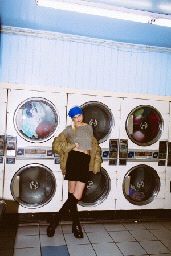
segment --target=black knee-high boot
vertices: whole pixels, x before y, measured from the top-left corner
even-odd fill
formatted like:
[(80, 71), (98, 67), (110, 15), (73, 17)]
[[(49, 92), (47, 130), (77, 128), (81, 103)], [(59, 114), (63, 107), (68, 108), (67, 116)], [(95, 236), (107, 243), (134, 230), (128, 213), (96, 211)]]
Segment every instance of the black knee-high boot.
[(75, 237), (78, 238), (83, 238), (83, 234), (79, 218), (79, 214), (77, 206), (78, 200), (74, 197), (76, 196), (72, 195), (71, 213), (72, 217), (72, 232), (73, 232)]
[(69, 213), (71, 210), (71, 203), (73, 199), (72, 198), (72, 193), (68, 192), (68, 198), (59, 211), (60, 212), (56, 214), (51, 218), (49, 226), (47, 228), (47, 236), (50, 237), (54, 236), (56, 227), (59, 225), (59, 221), (61, 220), (64, 213), (67, 212), (69, 215)]

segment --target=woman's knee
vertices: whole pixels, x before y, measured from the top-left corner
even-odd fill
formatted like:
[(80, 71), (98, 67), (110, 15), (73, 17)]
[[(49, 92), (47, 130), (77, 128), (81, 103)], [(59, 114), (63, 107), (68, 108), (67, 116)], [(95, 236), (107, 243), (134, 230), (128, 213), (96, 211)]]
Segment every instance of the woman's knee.
[(85, 186), (85, 183), (79, 182), (80, 181), (76, 182), (75, 191), (74, 192), (74, 196), (78, 199), (76, 200), (81, 200)]
[(74, 193), (76, 185), (76, 182), (74, 181), (69, 181), (68, 184), (68, 190), (70, 193)]
[(78, 193), (76, 190), (73, 195), (74, 195), (77, 200), (81, 200), (82, 196), (82, 193)]

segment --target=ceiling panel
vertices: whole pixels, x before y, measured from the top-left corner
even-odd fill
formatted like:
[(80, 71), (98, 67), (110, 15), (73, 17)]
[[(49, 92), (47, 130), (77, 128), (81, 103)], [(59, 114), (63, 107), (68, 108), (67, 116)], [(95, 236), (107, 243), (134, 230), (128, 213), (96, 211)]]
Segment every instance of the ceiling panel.
[[(119, 20), (96, 16), (75, 13), (73, 12), (61, 11), (49, 8), (41, 7), (37, 6), (35, 0), (0, 0), (0, 10), (1, 24), (5, 26), (10, 26), (43, 30), (72, 34), (116, 41), (121, 42), (150, 45), (151, 46), (166, 47), (171, 48), (171, 28), (163, 27), (150, 24), (145, 24), (134, 22)], [(117, 0), (97, 0), (102, 3), (109, 3), (117, 7), (125, 7), (127, 8), (143, 10), (160, 13), (166, 13), (171, 14), (171, 1), (151, 0), (143, 0), (139, 1), (133, 0), (125, 0), (121, 1)], [(98, 1), (92, 0), (96, 3)]]

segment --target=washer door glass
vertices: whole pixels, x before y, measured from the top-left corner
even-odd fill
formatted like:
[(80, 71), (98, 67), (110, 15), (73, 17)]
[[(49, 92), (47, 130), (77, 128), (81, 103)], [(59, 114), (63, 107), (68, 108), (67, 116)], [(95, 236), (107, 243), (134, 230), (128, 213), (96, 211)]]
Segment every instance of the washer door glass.
[(45, 99), (41, 98), (31, 98), (20, 105), (16, 110), (14, 119), (15, 127), (20, 136), (29, 141), (35, 142), (38, 141), (44, 141), (48, 139), (52, 136), (56, 129), (58, 125), (58, 116), (53, 104)]
[(11, 192), (13, 196), (13, 197), (17, 202), (23, 206), (30, 208), (40, 207), (48, 203), (52, 198), (55, 192), (56, 188), (56, 181), (54, 176), (51, 170), (47, 167), (43, 165), (35, 164), (31, 164), (23, 167), (17, 172), (15, 174), (11, 182)]
[(138, 106), (137, 108), (133, 109), (129, 115), (128, 116), (126, 122), (126, 129), (128, 136), (131, 140), (133, 142), (138, 145), (142, 146), (146, 146), (154, 144), (160, 137), (161, 135), (163, 124), (163, 120), (161, 115), (156, 109), (151, 106)]
[(87, 102), (81, 106), (83, 110), (84, 118), (84, 122), (88, 123), (88, 124), (92, 125), (95, 137), (100, 143), (105, 141), (108, 137), (111, 131), (113, 124), (113, 117), (112, 113), (109, 108), (105, 105), (103, 103), (94, 101), (89, 101), (91, 102)]
[(106, 170), (103, 168), (101, 168), (101, 170), (99, 173), (95, 174), (92, 173), (94, 172), (90, 172), (89, 176), (89, 180), (85, 189), (82, 199), (82, 201), (79, 201), (79, 204), (83, 206), (95, 206), (102, 203), (105, 200), (109, 193), (110, 189), (110, 179), (108, 175)]
[(123, 192), (126, 199), (131, 203), (135, 205), (145, 205), (153, 201), (154, 199), (157, 195), (160, 190), (160, 179), (156, 171), (151, 167), (147, 165), (141, 164), (129, 170), (127, 174), (125, 175), (123, 183)]

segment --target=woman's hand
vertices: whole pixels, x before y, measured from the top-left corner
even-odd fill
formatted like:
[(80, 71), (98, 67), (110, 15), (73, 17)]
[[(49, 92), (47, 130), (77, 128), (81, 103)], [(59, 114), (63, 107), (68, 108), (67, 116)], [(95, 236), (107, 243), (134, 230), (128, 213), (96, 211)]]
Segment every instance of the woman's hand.
[(78, 149), (79, 149), (79, 144), (77, 143), (75, 143), (75, 148)]

